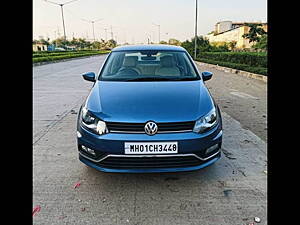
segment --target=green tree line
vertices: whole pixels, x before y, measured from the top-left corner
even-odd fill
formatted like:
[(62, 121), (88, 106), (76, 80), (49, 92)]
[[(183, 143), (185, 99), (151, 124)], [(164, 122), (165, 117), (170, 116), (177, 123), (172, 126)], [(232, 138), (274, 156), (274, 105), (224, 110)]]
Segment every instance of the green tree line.
[(37, 43), (41, 43), (46, 45), (50, 45), (52, 44), (56, 46), (57, 47), (63, 48), (67, 48), (72, 46), (76, 48), (77, 49), (99, 49), (97, 50), (104, 49), (110, 49), (116, 47), (117, 43), (115, 40), (111, 39), (107, 41), (106, 41), (102, 39), (99, 41), (90, 42), (83, 38), (74, 38), (71, 40), (66, 40), (62, 38), (57, 38), (57, 39), (50, 41), (48, 38), (47, 40), (43, 39), (37, 40), (33, 40), (33, 44)]

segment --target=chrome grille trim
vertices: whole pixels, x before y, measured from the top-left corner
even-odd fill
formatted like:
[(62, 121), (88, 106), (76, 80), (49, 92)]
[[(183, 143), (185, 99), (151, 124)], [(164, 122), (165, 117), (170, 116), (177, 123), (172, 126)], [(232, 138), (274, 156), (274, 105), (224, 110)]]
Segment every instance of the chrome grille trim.
[[(113, 130), (108, 131), (111, 133), (120, 133), (135, 134), (147, 134), (143, 131), (144, 132), (140, 131), (123, 131)], [(158, 131), (157, 134), (168, 133), (182, 133), (187, 132), (191, 132), (194, 130), (180, 130), (176, 131)]]
[[(150, 122), (145, 123), (117, 122), (111, 122), (105, 121), (109, 132), (114, 133), (131, 133), (136, 134), (140, 133), (141, 134), (145, 134), (145, 125)], [(193, 131), (194, 125), (195, 125), (195, 121), (186, 121), (182, 122), (155, 122), (158, 127), (157, 133), (176, 133), (189, 132)]]
[(203, 161), (208, 160), (208, 159), (213, 157), (219, 153), (221, 152), (221, 147), (217, 152), (208, 157), (204, 158), (202, 158), (198, 156), (195, 154), (191, 153), (185, 154), (161, 155), (123, 155), (113, 154), (109, 154), (100, 159), (96, 160), (89, 157), (79, 152), (80, 155), (90, 160), (90, 161), (97, 162), (97, 163), (102, 161), (109, 157), (185, 157), (192, 156), (199, 159)]

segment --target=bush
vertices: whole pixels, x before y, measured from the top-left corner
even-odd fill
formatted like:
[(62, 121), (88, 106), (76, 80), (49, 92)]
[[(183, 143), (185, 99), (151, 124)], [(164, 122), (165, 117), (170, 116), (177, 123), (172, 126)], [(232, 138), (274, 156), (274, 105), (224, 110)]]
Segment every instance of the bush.
[[(197, 36), (197, 55), (202, 52), (229, 52), (229, 44), (224, 42), (222, 43), (210, 43), (207, 39), (202, 36)], [(194, 44), (195, 38), (192, 38), (191, 41), (187, 40), (181, 43), (181, 47), (185, 48), (190, 55), (194, 58), (194, 52), (195, 42)]]
[(100, 53), (104, 51), (94, 50), (78, 50), (74, 51), (49, 51), (37, 52), (33, 52), (32, 58), (39, 57), (52, 56), (69, 55), (83, 54), (87, 54)]
[(261, 49), (266, 51), (268, 47), (268, 39), (267, 34), (265, 34), (261, 36), (259, 40), (256, 44), (252, 46), (254, 49)]
[(33, 63), (42, 62), (53, 61), (71, 58), (86, 56), (90, 56), (95, 55), (108, 53), (110, 51), (66, 51), (62, 52), (45, 52), (41, 53), (41, 52), (35, 54), (34, 52), (33, 55), (32, 61)]
[(205, 63), (208, 63), (217, 65), (231, 68), (241, 70), (258, 74), (266, 75), (267, 77), (267, 68), (263, 67), (256, 67), (244, 64), (243, 64), (228, 62), (214, 60), (201, 58), (201, 59), (198, 60)]
[(203, 52), (199, 54), (198, 55), (197, 59), (207, 59), (216, 61), (227, 62), (238, 64), (243, 64), (254, 67), (262, 67), (266, 68), (267, 66), (267, 53), (263, 52), (258, 53), (256, 52)]

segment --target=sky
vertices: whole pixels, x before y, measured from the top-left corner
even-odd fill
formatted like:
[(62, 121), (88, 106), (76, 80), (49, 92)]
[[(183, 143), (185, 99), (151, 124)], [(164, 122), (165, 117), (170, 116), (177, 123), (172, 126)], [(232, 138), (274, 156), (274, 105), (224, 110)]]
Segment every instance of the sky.
[[(196, 0), (79, 0), (70, 3), (63, 6), (66, 33), (67, 39), (78, 38), (93, 39), (93, 32), (92, 23), (87, 21), (94, 21), (101, 19), (100, 21), (94, 23), (95, 37), (97, 40), (114, 38), (120, 44), (124, 43), (135, 44), (147, 43), (148, 37), (153, 43), (158, 43), (159, 33), (159, 27), (156, 25), (160, 25), (160, 40), (167, 40), (174, 38), (181, 41), (190, 40), (195, 34), (195, 4)], [(267, 0), (198, 0), (198, 35), (205, 35), (213, 30), (216, 23), (220, 21), (247, 22), (267, 22)], [(63, 27), (62, 22), (61, 7), (41, 0), (33, 0), (33, 39), (39, 39), (40, 37), (54, 39), (59, 36), (63, 36)], [(69, 2), (71, 0), (51, 0), (52, 2), (61, 3)]]

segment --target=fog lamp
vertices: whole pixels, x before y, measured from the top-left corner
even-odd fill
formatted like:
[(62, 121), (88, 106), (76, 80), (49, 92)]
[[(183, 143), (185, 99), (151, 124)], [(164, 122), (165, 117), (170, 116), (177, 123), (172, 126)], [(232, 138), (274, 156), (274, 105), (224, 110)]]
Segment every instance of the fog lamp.
[(218, 148), (220, 146), (217, 144), (214, 145), (206, 149), (206, 155), (212, 152)]
[(86, 152), (95, 156), (96, 156), (96, 155), (95, 151), (83, 145), (81, 146), (82, 148), (82, 150), (86, 151)]

